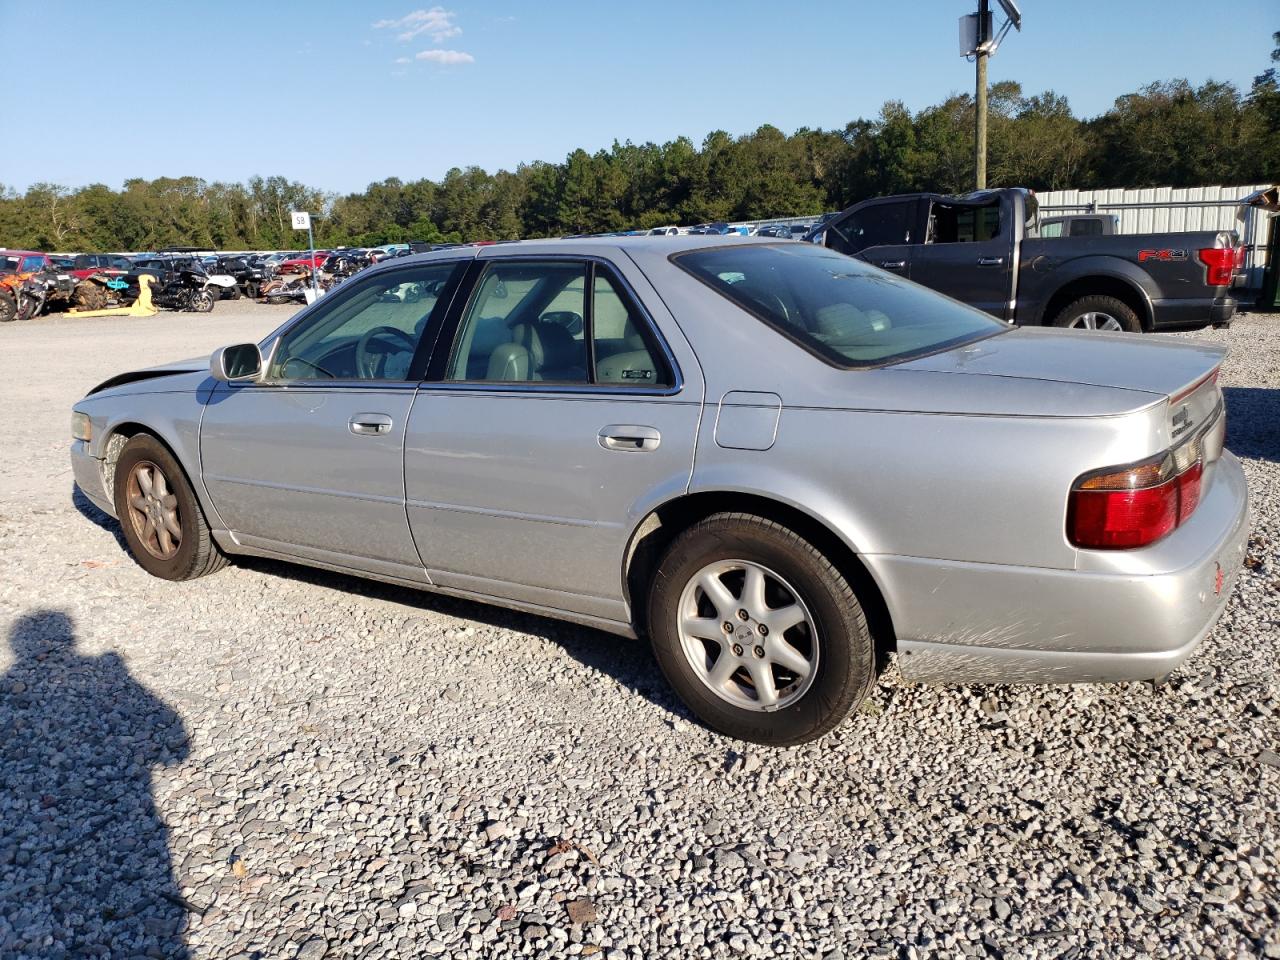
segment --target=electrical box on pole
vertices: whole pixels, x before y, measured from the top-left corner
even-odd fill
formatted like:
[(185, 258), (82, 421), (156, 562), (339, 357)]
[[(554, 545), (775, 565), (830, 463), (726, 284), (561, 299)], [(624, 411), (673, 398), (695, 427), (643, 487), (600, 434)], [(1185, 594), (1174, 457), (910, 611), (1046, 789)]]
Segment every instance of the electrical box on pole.
[(989, 0), (979, 0), (977, 13), (960, 16), (959, 27), (960, 52), (962, 56), (975, 58), (975, 189), (986, 189), (987, 148), (987, 107), (988, 103), (987, 62), (1011, 27), (1020, 31), (1022, 19), (1015, 0), (997, 0), (1007, 18), (998, 32), (994, 32)]

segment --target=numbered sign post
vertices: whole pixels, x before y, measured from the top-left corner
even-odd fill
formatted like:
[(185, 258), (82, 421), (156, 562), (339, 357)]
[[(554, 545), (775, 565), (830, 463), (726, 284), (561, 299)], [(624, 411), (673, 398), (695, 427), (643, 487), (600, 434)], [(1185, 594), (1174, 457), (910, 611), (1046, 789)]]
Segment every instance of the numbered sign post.
[(291, 214), (293, 230), (304, 230), (308, 231), (309, 254), (311, 265), (311, 281), (313, 301), (318, 294), (316, 276), (317, 270), (315, 262), (315, 251), (310, 212), (293, 211)]

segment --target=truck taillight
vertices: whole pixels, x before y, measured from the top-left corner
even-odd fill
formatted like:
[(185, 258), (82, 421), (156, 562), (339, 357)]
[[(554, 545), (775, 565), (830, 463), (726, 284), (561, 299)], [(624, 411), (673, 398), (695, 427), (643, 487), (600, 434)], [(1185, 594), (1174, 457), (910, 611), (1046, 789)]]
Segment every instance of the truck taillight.
[(1148, 545), (1169, 534), (1189, 518), (1199, 504), (1203, 469), (1201, 441), (1195, 438), (1164, 454), (1130, 465), (1091, 472), (1078, 479), (1070, 492), (1067, 517), (1068, 538), (1074, 546), (1091, 549), (1129, 549)]
[(1236, 248), (1230, 247), (1201, 248), (1198, 252), (1198, 258), (1207, 267), (1206, 281), (1209, 286), (1230, 286), (1236, 263)]
[(1234, 265), (1235, 271), (1239, 272), (1244, 268), (1246, 259), (1247, 247), (1243, 243), (1235, 247)]

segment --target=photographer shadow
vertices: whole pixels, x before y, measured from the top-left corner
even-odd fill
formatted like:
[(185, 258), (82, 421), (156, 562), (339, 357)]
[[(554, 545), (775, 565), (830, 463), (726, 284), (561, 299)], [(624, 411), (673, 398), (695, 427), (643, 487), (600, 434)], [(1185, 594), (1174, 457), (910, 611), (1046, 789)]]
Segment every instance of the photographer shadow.
[(178, 714), (133, 678), (117, 653), (87, 656), (78, 653), (72, 619), (59, 611), (39, 610), (15, 620), (10, 630), (11, 664), (0, 680), (0, 873), (0, 957), (139, 956), (185, 959), (187, 910), (174, 877), (166, 828), (156, 808), (152, 788), (152, 769), (180, 761), (187, 755), (187, 732)]

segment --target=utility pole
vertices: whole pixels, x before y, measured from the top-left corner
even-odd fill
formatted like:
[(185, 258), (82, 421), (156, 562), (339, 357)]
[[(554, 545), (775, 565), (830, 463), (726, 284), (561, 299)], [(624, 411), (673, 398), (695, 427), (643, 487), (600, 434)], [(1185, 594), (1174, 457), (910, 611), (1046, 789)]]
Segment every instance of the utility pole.
[(987, 124), (988, 102), (987, 64), (989, 53), (988, 49), (990, 25), (989, 0), (979, 0), (977, 25), (978, 43), (975, 59), (976, 67), (975, 113), (975, 188), (980, 191), (987, 187)]
[(972, 57), (975, 63), (976, 82), (975, 91), (975, 189), (982, 190), (987, 188), (988, 66), (988, 62), (1011, 27), (1020, 31), (1022, 19), (1016, 0), (996, 0), (1008, 19), (997, 32), (992, 30), (991, 0), (978, 0), (977, 13), (960, 16), (960, 52), (966, 59)]

